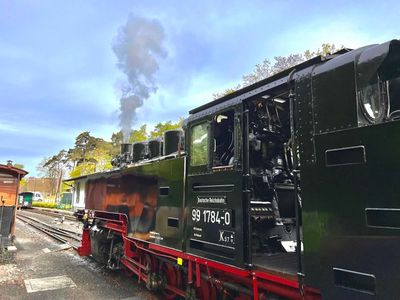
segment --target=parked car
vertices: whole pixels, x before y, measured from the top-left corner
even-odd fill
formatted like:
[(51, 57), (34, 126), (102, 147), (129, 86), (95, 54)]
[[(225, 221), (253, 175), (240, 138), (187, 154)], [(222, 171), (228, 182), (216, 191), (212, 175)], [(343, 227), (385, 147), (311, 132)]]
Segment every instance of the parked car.
[(32, 201), (35, 202), (41, 202), (43, 201), (43, 197), (41, 193), (39, 192), (35, 192), (33, 193), (33, 197)]

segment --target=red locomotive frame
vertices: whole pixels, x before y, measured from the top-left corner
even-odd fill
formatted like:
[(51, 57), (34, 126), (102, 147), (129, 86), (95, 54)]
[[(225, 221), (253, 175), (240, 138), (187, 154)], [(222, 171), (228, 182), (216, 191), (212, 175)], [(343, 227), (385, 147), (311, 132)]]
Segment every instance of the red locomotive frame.
[[(126, 215), (114, 213), (95, 211), (90, 211), (89, 215), (99, 222), (100, 226), (118, 235), (123, 239), (124, 251), (121, 261), (125, 268), (136, 275), (139, 283), (143, 281), (150, 290), (158, 290), (163, 289), (163, 293), (166, 299), (174, 299), (177, 295), (189, 299), (217, 299), (217, 291), (224, 293), (231, 289), (235, 290), (237, 295), (234, 299), (268, 299), (268, 293), (289, 299), (305, 299), (310, 300), (321, 299), (319, 291), (310, 287), (301, 288), (296, 277), (286, 277), (263, 270), (243, 269), (200, 257), (163, 246), (134, 238), (128, 237), (128, 224)], [(83, 229), (82, 243), (78, 250), (80, 256), (91, 256), (90, 228)], [(155, 272), (165, 275), (166, 282), (159, 284), (151, 276)], [(102, 216), (97, 217), (98, 213)]]

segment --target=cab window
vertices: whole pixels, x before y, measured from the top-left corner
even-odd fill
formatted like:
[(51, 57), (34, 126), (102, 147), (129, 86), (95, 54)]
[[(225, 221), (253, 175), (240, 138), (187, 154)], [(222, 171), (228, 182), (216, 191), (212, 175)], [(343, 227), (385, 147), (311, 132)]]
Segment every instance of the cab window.
[(214, 147), (213, 156), (213, 167), (225, 166), (229, 166), (233, 165), (234, 159), (234, 147), (235, 143), (234, 138), (234, 111), (230, 110), (223, 113), (219, 114), (214, 117), (213, 128)]
[(191, 145), (190, 154), (190, 162), (191, 166), (197, 166), (204, 165), (208, 164), (209, 158), (209, 139), (208, 126), (207, 122), (206, 122), (193, 126), (191, 130), (191, 136), (190, 147)]
[(378, 123), (383, 121), (387, 117), (389, 105), (388, 104), (387, 86), (387, 82), (381, 80), (377, 74), (368, 84), (360, 88), (358, 92), (359, 104), (361, 108), (361, 112), (366, 120), (371, 123)]
[(358, 104), (358, 122), (360, 126), (400, 120), (400, 42), (396, 40), (385, 44), (369, 48), (363, 52), (357, 60), (356, 69), (356, 80)]
[(389, 119), (392, 120), (399, 120), (400, 118), (400, 76), (399, 76), (388, 81), (388, 92), (390, 103), (390, 110)]

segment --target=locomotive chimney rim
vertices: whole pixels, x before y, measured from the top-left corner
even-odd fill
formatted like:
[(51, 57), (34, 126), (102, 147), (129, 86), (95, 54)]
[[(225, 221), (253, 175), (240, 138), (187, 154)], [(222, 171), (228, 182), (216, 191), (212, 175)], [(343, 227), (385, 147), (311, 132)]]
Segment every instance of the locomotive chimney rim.
[(121, 149), (121, 154), (128, 153), (132, 153), (133, 145), (130, 143), (121, 143), (120, 148), (121, 146), (120, 151)]

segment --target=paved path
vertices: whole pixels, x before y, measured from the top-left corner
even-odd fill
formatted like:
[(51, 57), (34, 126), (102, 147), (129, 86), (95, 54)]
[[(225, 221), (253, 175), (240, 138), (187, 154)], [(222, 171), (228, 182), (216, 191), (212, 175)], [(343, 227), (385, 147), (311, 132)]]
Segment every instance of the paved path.
[(155, 295), (150, 293), (142, 286), (138, 286), (136, 278), (129, 277), (121, 271), (110, 271), (102, 267), (91, 259), (84, 257), (79, 257), (73, 249), (68, 249), (22, 222), (17, 220), (16, 227), (16, 237), (15, 245), (18, 251), (5, 253), (0, 259), (0, 299), (118, 299), (127, 299), (131, 300), (148, 299), (160, 299)]

